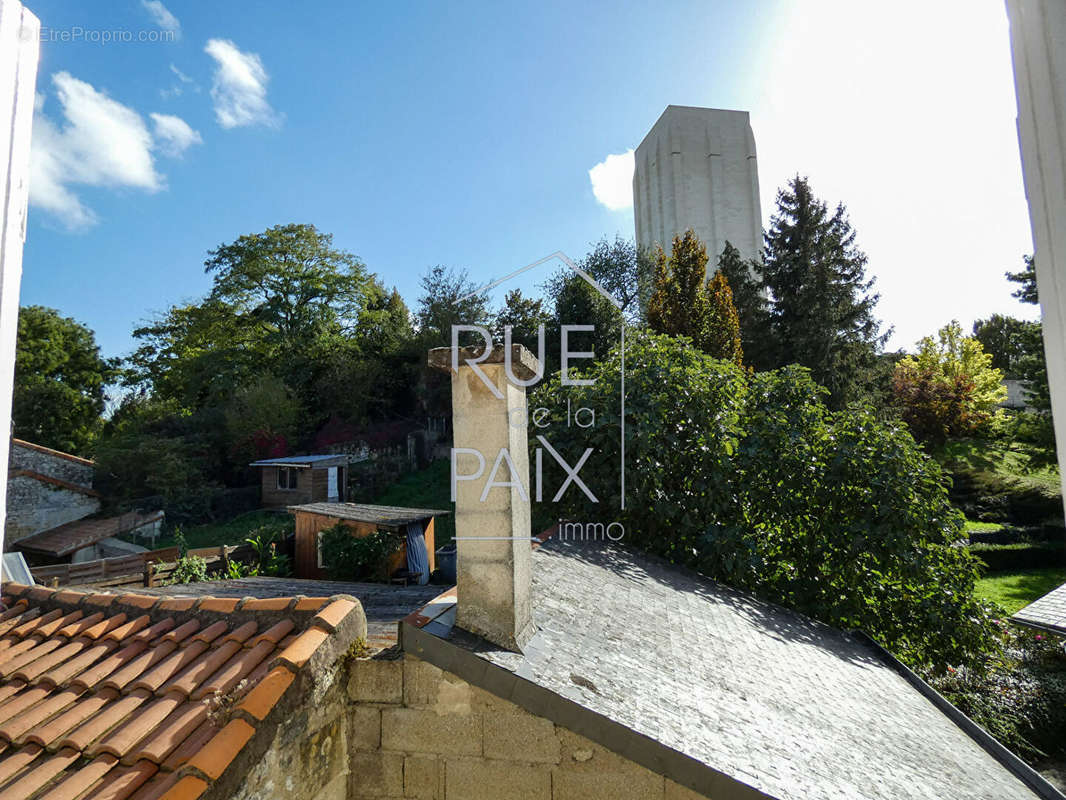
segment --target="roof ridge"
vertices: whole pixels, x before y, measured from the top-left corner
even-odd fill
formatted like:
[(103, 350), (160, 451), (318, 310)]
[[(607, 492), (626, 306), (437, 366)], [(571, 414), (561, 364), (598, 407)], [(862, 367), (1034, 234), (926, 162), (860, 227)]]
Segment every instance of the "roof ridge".
[(18, 445), (33, 450), (65, 459), (77, 463), (88, 466), (95, 466), (94, 460), (75, 455), (17, 438), (13, 437), (11, 441), (13, 445)]

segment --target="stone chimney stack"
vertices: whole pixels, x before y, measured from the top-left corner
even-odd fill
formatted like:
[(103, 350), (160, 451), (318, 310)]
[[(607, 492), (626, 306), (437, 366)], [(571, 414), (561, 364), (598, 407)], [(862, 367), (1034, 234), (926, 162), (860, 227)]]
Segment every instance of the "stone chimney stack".
[[(456, 480), (457, 625), (511, 651), (520, 651), (535, 631), (531, 611), (531, 544), (530, 489), (526, 422), (527, 418), (526, 389), (507, 376), (504, 347), (498, 346), (484, 359), (484, 348), (459, 348), (457, 369), (453, 368), (453, 348), (437, 348), (430, 351), (429, 366), (451, 373), (453, 420), (453, 469)], [(516, 381), (527, 381), (540, 373), (538, 360), (522, 345), (512, 345), (511, 372)]]

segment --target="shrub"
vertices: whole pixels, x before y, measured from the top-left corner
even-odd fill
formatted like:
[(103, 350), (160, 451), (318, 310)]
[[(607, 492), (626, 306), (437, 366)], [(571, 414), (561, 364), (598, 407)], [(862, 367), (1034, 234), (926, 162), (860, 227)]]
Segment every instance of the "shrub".
[(961, 375), (945, 378), (911, 365), (899, 364), (894, 371), (892, 385), (894, 403), (899, 410), (900, 416), (918, 441), (936, 445), (942, 444), (948, 439), (972, 435), (988, 422), (991, 416), (987, 411), (977, 408), (974, 401), (976, 388), (969, 376)]
[[(807, 370), (795, 366), (747, 377), (735, 366), (706, 357), (681, 340), (643, 333), (632, 336), (626, 350), (627, 504), (619, 516), (628, 542), (841, 628), (863, 628), (909, 662), (943, 665), (977, 659), (994, 641), (989, 612), (973, 595), (979, 563), (954, 543), (962, 538), (963, 517), (951, 507), (941, 471), (901, 425), (879, 422), (869, 409), (829, 412), (822, 401), (827, 392), (812, 381)], [(585, 429), (559, 421), (542, 434), (572, 464), (588, 447), (595, 448), (580, 473), (600, 501), (594, 505), (572, 487), (562, 499), (562, 513), (581, 519), (598, 519), (606, 508), (618, 508), (620, 358), (617, 350), (585, 374), (594, 384), (562, 390), (557, 376), (536, 391), (530, 406), (556, 404), (565, 396), (573, 407), (596, 408), (596, 425)], [(545, 497), (550, 499), (552, 470), (545, 468)]]
[(200, 582), (208, 580), (206, 559), (193, 555), (183, 555), (177, 561), (170, 578), (170, 584), (182, 584)]
[(400, 548), (401, 542), (399, 538), (385, 531), (378, 531), (363, 537), (354, 537), (352, 529), (342, 523), (321, 531), (321, 544), (324, 564), (333, 580), (387, 580), (387, 559)]
[(969, 552), (980, 560), (988, 571), (995, 572), (1000, 571), (1034, 569), (1059, 566), (1066, 566), (1066, 546), (1061, 540), (1045, 542), (1021, 542), (1009, 544), (994, 544), (982, 543), (969, 545)]

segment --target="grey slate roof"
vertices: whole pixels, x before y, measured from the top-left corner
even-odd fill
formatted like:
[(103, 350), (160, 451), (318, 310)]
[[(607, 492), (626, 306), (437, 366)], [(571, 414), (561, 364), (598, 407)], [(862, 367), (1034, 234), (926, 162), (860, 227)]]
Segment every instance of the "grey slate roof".
[(392, 527), (396, 527), (431, 517), (446, 515), (452, 513), (447, 510), (398, 507), (340, 502), (318, 502), (287, 507), (289, 511), (302, 511), (331, 517)]
[(333, 461), (337, 464), (343, 464), (350, 461), (350, 457), (346, 455), (329, 454), (313, 455), (282, 457), (258, 460), (248, 465), (253, 467), (264, 466), (310, 466), (321, 463)]
[(1015, 613), (1011, 618), (1015, 622), (1037, 628), (1047, 630), (1066, 635), (1066, 583)]
[[(523, 655), (507, 652), (447, 624), (447, 613), (414, 632), (406, 621), (402, 640), (426, 652), (444, 646), (439, 658), (450, 660), (449, 648), (485, 665), (489, 672), (479, 679), (503, 696), (533, 698), (544, 717), (553, 714), (553, 701), (571, 721), (558, 724), (596, 727), (584, 718), (606, 719), (610, 729), (629, 736), (626, 755), (638, 761), (643, 741), (659, 748), (645, 763), (696, 765), (685, 784), (723, 787), (714, 797), (766, 795), (787, 800), (818, 798), (1030, 800), (1038, 795), (920, 692), (866, 640), (736, 592), (652, 558), (603, 543), (549, 542), (534, 552), (533, 607), (538, 631)], [(490, 664), (507, 671), (511, 685), (494, 676)], [(1043, 797), (1059, 796), (1043, 783)], [(1036, 776), (1022, 764), (1019, 775)]]

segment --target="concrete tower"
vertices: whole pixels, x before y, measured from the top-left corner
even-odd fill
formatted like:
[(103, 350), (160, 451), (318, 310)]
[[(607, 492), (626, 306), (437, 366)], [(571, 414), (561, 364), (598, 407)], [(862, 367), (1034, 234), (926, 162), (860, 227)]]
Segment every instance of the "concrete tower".
[(762, 224), (755, 143), (748, 112), (670, 105), (663, 113), (636, 150), (633, 186), (637, 245), (648, 248), (661, 244), (668, 252), (674, 236), (692, 228), (706, 246), (712, 271), (727, 240), (737, 248), (744, 258), (753, 258), (761, 252)]

